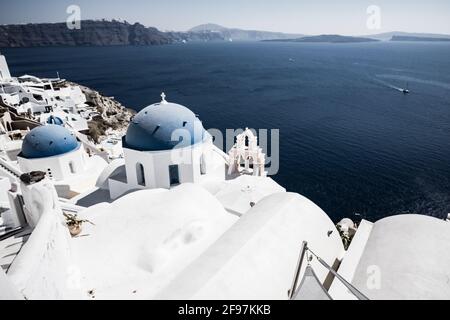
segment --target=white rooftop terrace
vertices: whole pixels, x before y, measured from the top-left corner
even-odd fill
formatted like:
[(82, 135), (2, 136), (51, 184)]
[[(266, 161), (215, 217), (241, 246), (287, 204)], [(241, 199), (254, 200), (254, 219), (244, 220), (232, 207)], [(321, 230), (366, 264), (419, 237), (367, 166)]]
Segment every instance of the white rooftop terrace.
[[(433, 217), (410, 214), (388, 217), (373, 223), (366, 221), (362, 222), (337, 272), (371, 300), (384, 299), (382, 300), (450, 299), (450, 223)], [(331, 287), (330, 292), (334, 299), (354, 299), (353, 295), (344, 288), (341, 283), (335, 281)]]

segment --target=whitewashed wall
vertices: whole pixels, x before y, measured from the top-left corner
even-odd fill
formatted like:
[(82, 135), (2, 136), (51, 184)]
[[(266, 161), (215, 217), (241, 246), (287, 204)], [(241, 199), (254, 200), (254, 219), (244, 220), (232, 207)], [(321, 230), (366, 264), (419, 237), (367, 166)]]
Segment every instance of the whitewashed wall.
[(12, 284), (10, 280), (6, 275), (2, 268), (0, 268), (0, 300), (17, 300), (24, 299), (24, 298), (19, 292), (16, 287)]
[[(80, 173), (84, 171), (86, 166), (86, 158), (87, 156), (82, 148), (80, 146), (75, 150), (61, 155), (50, 157), (43, 158), (29, 159), (18, 157), (18, 161), (20, 168), (22, 172), (41, 171), (48, 173), (48, 169), (51, 169), (52, 176), (55, 181), (59, 181), (64, 180), (70, 177)], [(70, 165), (71, 162), (75, 170), (75, 174), (71, 172)]]
[(57, 199), (56, 192), (49, 180), (44, 180), (36, 184), (29, 186), (21, 185), (25, 203), (34, 219), (38, 218), (37, 224), (29, 238), (11, 265), (8, 272), (7, 277), (26, 299), (82, 299), (81, 286), (81, 272), (72, 261), (72, 251), (70, 243), (70, 235), (66, 226)]

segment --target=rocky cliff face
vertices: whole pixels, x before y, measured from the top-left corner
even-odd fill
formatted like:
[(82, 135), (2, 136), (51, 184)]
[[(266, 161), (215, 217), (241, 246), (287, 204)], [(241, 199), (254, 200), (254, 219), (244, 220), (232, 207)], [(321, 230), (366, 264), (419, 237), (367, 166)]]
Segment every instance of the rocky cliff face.
[(155, 28), (144, 26), (138, 23), (132, 24), (116, 21), (104, 21), (82, 20), (80, 30), (68, 30), (66, 23), (53, 23), (10, 25), (0, 25), (0, 47), (37, 47), (60, 46), (101, 46), (124, 45), (157, 45), (188, 41), (226, 41), (231, 40), (258, 41), (268, 39), (287, 39), (301, 36), (281, 33), (224, 28), (216, 25), (202, 25), (185, 32), (162, 32)]
[(96, 110), (100, 115), (88, 122), (89, 131), (88, 136), (90, 136), (95, 143), (98, 143), (105, 138), (108, 130), (113, 130), (118, 133), (125, 134), (128, 127), (128, 125), (132, 118), (136, 113), (134, 110), (127, 108), (113, 98), (102, 95), (97, 91), (73, 82), (66, 81), (66, 84), (74, 86), (79, 86), (86, 97), (88, 104), (96, 109)]
[(155, 45), (172, 43), (175, 38), (171, 35), (160, 31), (155, 28), (148, 28), (138, 23), (132, 24), (115, 21), (93, 21), (87, 20), (81, 22), (81, 29), (77, 30), (72, 30), (68, 29), (66, 23), (51, 23), (35, 24), (13, 25), (0, 25), (0, 47), (33, 47), (56, 46), (98, 46), (121, 45)]

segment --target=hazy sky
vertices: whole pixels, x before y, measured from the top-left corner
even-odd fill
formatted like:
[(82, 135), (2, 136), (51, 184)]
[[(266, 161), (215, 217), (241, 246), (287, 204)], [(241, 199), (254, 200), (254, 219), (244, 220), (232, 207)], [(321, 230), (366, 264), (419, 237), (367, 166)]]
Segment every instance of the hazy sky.
[[(73, 3), (81, 8), (81, 19), (106, 18), (120, 18), (132, 22), (139, 22), (147, 26), (154, 26), (162, 30), (172, 30), (183, 31), (199, 24), (211, 22), (229, 27), (310, 34), (335, 33), (352, 35), (376, 33), (388, 31), (399, 31), (445, 33), (450, 34), (450, 0), (308, 0), (157, 0), (70, 0), (0, 0), (0, 24), (39, 22), (64, 22), (67, 17), (66, 8)], [(371, 31), (367, 26), (367, 7), (375, 5), (381, 9), (381, 29)]]

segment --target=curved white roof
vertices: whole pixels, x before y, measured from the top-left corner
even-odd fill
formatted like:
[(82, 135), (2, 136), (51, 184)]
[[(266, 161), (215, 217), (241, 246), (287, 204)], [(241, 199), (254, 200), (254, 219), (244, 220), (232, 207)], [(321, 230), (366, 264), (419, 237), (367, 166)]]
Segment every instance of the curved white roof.
[(431, 217), (419, 215), (399, 215), (380, 220), (374, 224), (370, 235), (356, 270), (352, 283), (370, 299), (450, 299), (450, 223)]
[(95, 225), (84, 224), (84, 232), (87, 236), (74, 239), (73, 243), (76, 254), (79, 258), (78, 262), (85, 277), (86, 289), (95, 288), (97, 299), (151, 299), (158, 290), (166, 285), (182, 270), (223, 234), (238, 218), (226, 212), (222, 205), (206, 190), (196, 184), (183, 184), (170, 190), (158, 189), (136, 191), (122, 197), (111, 204), (103, 203), (90, 207), (79, 215), (92, 221)]
[[(310, 248), (330, 265), (335, 264), (336, 260), (343, 252), (343, 246), (339, 235), (333, 223), (325, 213), (311, 201), (297, 193), (276, 193), (263, 199), (243, 216), (209, 248), (155, 297), (159, 299), (234, 299), (288, 299), (287, 293), (292, 283), (302, 241), (307, 241)], [(314, 259), (312, 265), (318, 277), (323, 283), (329, 272)], [(304, 261), (301, 275), (307, 267)]]
[(250, 210), (252, 205), (256, 203), (265, 197), (275, 193), (286, 192), (286, 189), (282, 187), (272, 179), (268, 177), (264, 177), (247, 175), (242, 175), (234, 179), (222, 182), (220, 191), (215, 194), (215, 196), (224, 206), (229, 211), (241, 215)]

